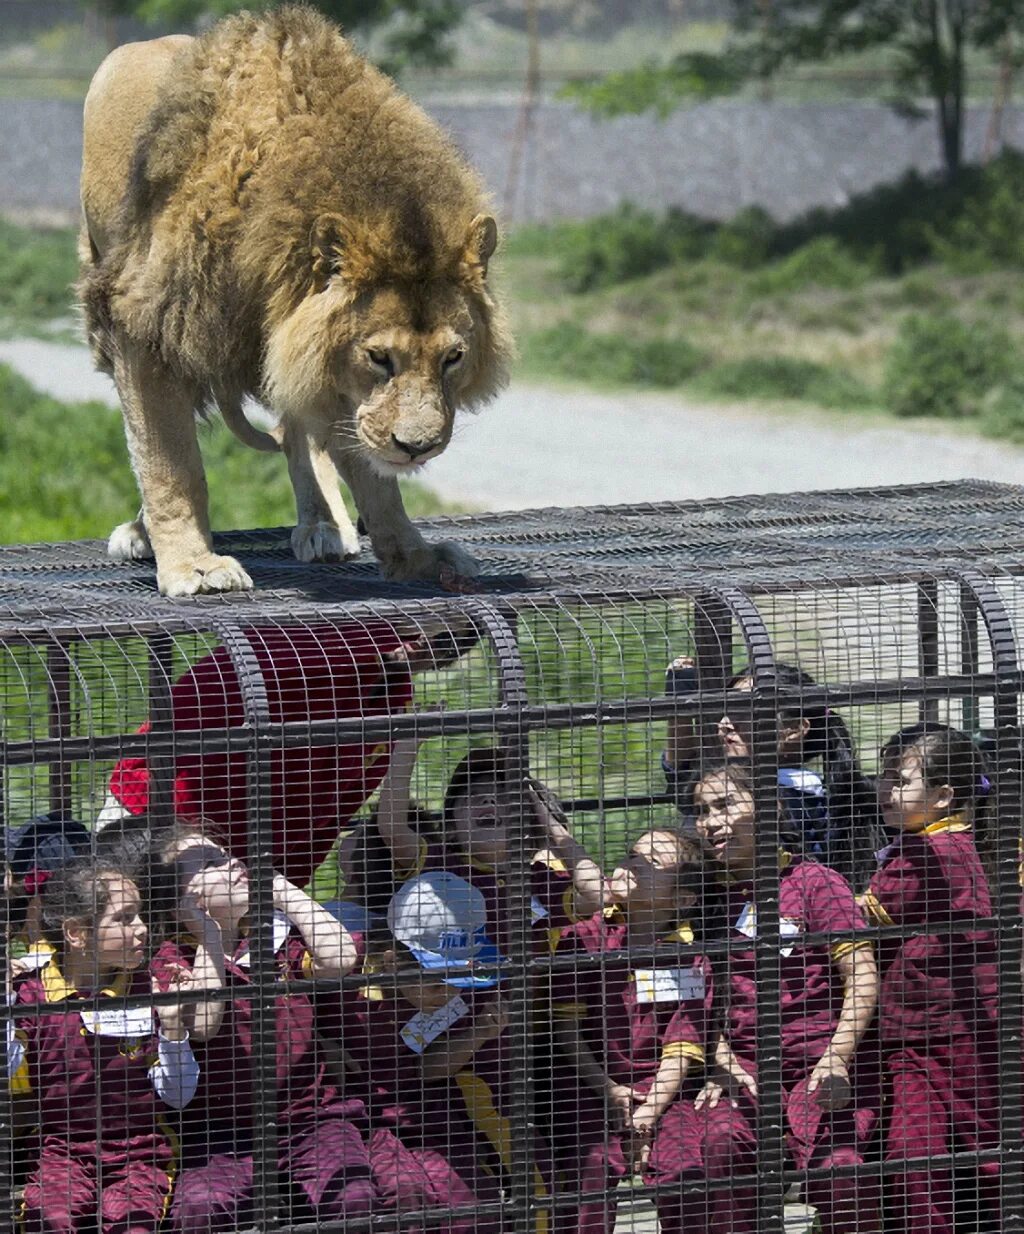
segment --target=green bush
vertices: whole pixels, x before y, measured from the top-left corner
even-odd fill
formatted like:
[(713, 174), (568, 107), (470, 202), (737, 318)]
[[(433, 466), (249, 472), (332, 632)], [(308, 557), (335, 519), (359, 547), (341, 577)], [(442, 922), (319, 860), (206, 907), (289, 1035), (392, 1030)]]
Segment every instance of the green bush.
[(22, 328), (68, 315), (72, 311), (73, 297), (71, 286), (77, 274), (77, 265), (74, 233), (70, 230), (46, 230), (21, 227), (0, 218), (0, 326)]
[(769, 257), (776, 225), (770, 215), (760, 207), (749, 207), (742, 210), (729, 222), (718, 227), (714, 233), (709, 250), (711, 256), (727, 264), (747, 269), (762, 265)]
[(680, 384), (694, 375), (704, 363), (703, 355), (686, 341), (660, 339), (634, 340), (619, 334), (592, 334), (576, 323), (564, 322), (529, 336), (524, 343), (524, 355), (528, 365), (543, 372), (581, 381), (618, 385), (635, 385), (666, 388)]
[(905, 319), (887, 357), (883, 389), (885, 403), (895, 415), (965, 418), (977, 415), (986, 394), (1009, 380), (1015, 369), (1014, 344), (1005, 330), (987, 323), (965, 323), (950, 314), (916, 314)]
[(749, 290), (756, 295), (776, 294), (799, 291), (809, 287), (822, 287), (843, 290), (854, 290), (864, 285), (876, 272), (873, 260), (852, 254), (834, 236), (822, 236), (811, 240), (786, 257), (776, 261), (753, 274), (748, 283)]
[(1008, 381), (991, 392), (982, 405), (981, 426), (984, 433), (989, 436), (1024, 442), (1024, 374), (1018, 372), (1012, 375)]
[(775, 356), (755, 356), (716, 365), (701, 376), (698, 383), (700, 391), (714, 396), (744, 399), (794, 399), (814, 403), (820, 406), (841, 409), (868, 406), (875, 400), (870, 389), (856, 377), (845, 370), (832, 368), (810, 361), (779, 355)]

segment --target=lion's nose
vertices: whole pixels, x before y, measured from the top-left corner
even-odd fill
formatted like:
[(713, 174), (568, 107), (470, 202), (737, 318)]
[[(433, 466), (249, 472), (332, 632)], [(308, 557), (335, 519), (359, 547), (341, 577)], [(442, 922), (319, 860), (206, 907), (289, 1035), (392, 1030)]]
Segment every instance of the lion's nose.
[(400, 439), (394, 434), (392, 434), (392, 441), (395, 447), (404, 452), (413, 460), (431, 451), (437, 443), (433, 440), (424, 442), (407, 442)]

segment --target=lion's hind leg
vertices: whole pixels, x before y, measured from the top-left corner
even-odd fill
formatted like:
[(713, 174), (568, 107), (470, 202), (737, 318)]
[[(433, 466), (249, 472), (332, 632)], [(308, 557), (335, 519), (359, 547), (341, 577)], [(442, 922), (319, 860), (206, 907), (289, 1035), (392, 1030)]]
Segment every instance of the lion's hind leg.
[(145, 525), (156, 559), (159, 590), (169, 596), (252, 589), (251, 579), (235, 558), (213, 554), (209, 523), (207, 489), (195, 423), (198, 392), (170, 373), (146, 348), (120, 336), (114, 354), (115, 379), (120, 396), (130, 456), (142, 497)]
[(300, 562), (339, 561), (359, 555), (360, 547), (358, 534), (346, 509), (339, 490), (339, 478), (334, 463), (304, 427), (286, 421), (283, 427), (282, 446), (286, 454), (296, 502), (297, 523), (291, 534), (292, 551)]

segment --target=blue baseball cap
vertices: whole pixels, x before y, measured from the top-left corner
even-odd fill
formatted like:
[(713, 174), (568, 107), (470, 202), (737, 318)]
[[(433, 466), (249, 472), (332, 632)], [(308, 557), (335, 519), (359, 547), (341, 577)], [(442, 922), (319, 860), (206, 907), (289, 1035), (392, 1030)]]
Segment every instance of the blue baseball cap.
[(394, 938), (406, 947), (424, 971), (438, 976), (451, 986), (464, 989), (486, 989), (495, 987), (502, 979), (501, 974), (479, 975), (477, 969), (498, 969), (507, 962), (486, 934), (487, 905), (481, 892), (466, 880), (448, 871), (429, 871), (408, 881), (392, 898), (387, 911), (388, 925)]

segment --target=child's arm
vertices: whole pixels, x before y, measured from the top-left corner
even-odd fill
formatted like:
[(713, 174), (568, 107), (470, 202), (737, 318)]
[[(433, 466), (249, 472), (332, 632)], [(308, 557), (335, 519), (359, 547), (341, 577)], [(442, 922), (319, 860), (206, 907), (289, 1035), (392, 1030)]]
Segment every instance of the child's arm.
[(337, 979), (350, 973), (356, 964), (357, 956), (355, 941), (343, 924), (307, 894), (277, 873), (273, 881), (273, 900), (275, 909), (285, 914), (299, 932), (310, 958), (311, 974), (314, 978)]
[[(187, 982), (194, 989), (223, 989), (227, 984), (223, 941), (220, 927), (202, 908), (194, 896), (184, 896), (178, 905), (177, 918), (196, 939), (196, 948)], [(223, 1001), (206, 1000), (190, 1003), (183, 1012), (185, 1026), (189, 1035), (197, 1041), (205, 1042), (215, 1037), (221, 1027), (226, 1007)], [(168, 974), (181, 984), (181, 978), (174, 975), (185, 971), (178, 965), (171, 965)]]
[(653, 1082), (641, 1105), (633, 1112), (632, 1123), (634, 1131), (643, 1133), (653, 1130), (654, 1126), (679, 1094), (690, 1068), (691, 1058), (681, 1053), (663, 1055)]
[(607, 888), (601, 868), (589, 855), (586, 850), (576, 839), (567, 825), (552, 809), (533, 785), (529, 783), (528, 787), (536, 818), (543, 829), (550, 849), (560, 858), (572, 876), (575, 917), (581, 918), (590, 917), (605, 905), (607, 898)]
[(812, 1070), (808, 1087), (809, 1092), (818, 1092), (817, 1102), (826, 1110), (839, 1110), (850, 1100), (849, 1065), (874, 1015), (878, 996), (878, 977), (873, 948), (869, 942), (842, 945), (835, 951), (833, 961), (843, 981), (843, 1001), (836, 1030), (825, 1052)]
[(376, 816), (376, 823), (381, 838), (391, 853), (395, 868), (406, 876), (417, 870), (421, 859), (422, 840), (416, 830), (409, 825), (410, 787), (419, 747), (418, 739), (401, 739), (393, 744), (389, 767), (381, 785)]
[(595, 1095), (607, 1100), (617, 1120), (619, 1130), (625, 1130), (630, 1126), (636, 1101), (632, 1086), (616, 1084), (606, 1073), (580, 1032), (581, 1025), (579, 1020), (568, 1016), (556, 1016), (553, 1021), (555, 1038), (560, 1048), (574, 1064), (580, 1076)]
[[(199, 1069), (183, 1021), (183, 1009), (181, 1003), (157, 1007), (157, 1016), (160, 1027), (158, 1034), (157, 1061), (149, 1068), (149, 1076), (156, 1093), (165, 1104), (180, 1111), (192, 1101), (198, 1085)], [(152, 986), (154, 994), (162, 993), (159, 982), (154, 976)], [(178, 983), (180, 987), (189, 984), (184, 972)]]
[(425, 1049), (421, 1057), (421, 1072), (423, 1080), (428, 1083), (450, 1078), (468, 1066), (477, 1052), (490, 1041), (498, 1037), (507, 1027), (509, 1016), (507, 1002), (499, 996), (491, 1002), (476, 1016), (473, 1024), (460, 1033), (442, 1035)]
[[(695, 722), (692, 718), (680, 718), (673, 716), (668, 719), (666, 745), (664, 755), (666, 771), (677, 774), (684, 773), (699, 759), (699, 745)], [(670, 664), (666, 672), (666, 694), (671, 696), (697, 692), (698, 684), (695, 662), (692, 657), (680, 656)]]
[(753, 1076), (745, 1070), (736, 1057), (728, 1040), (723, 1033), (719, 1033), (713, 1053), (715, 1072), (709, 1075), (704, 1087), (695, 1100), (695, 1106), (698, 1110), (705, 1104), (713, 1109), (726, 1092), (734, 1093), (739, 1088), (745, 1088), (755, 1100), (757, 1096), (757, 1085)]

